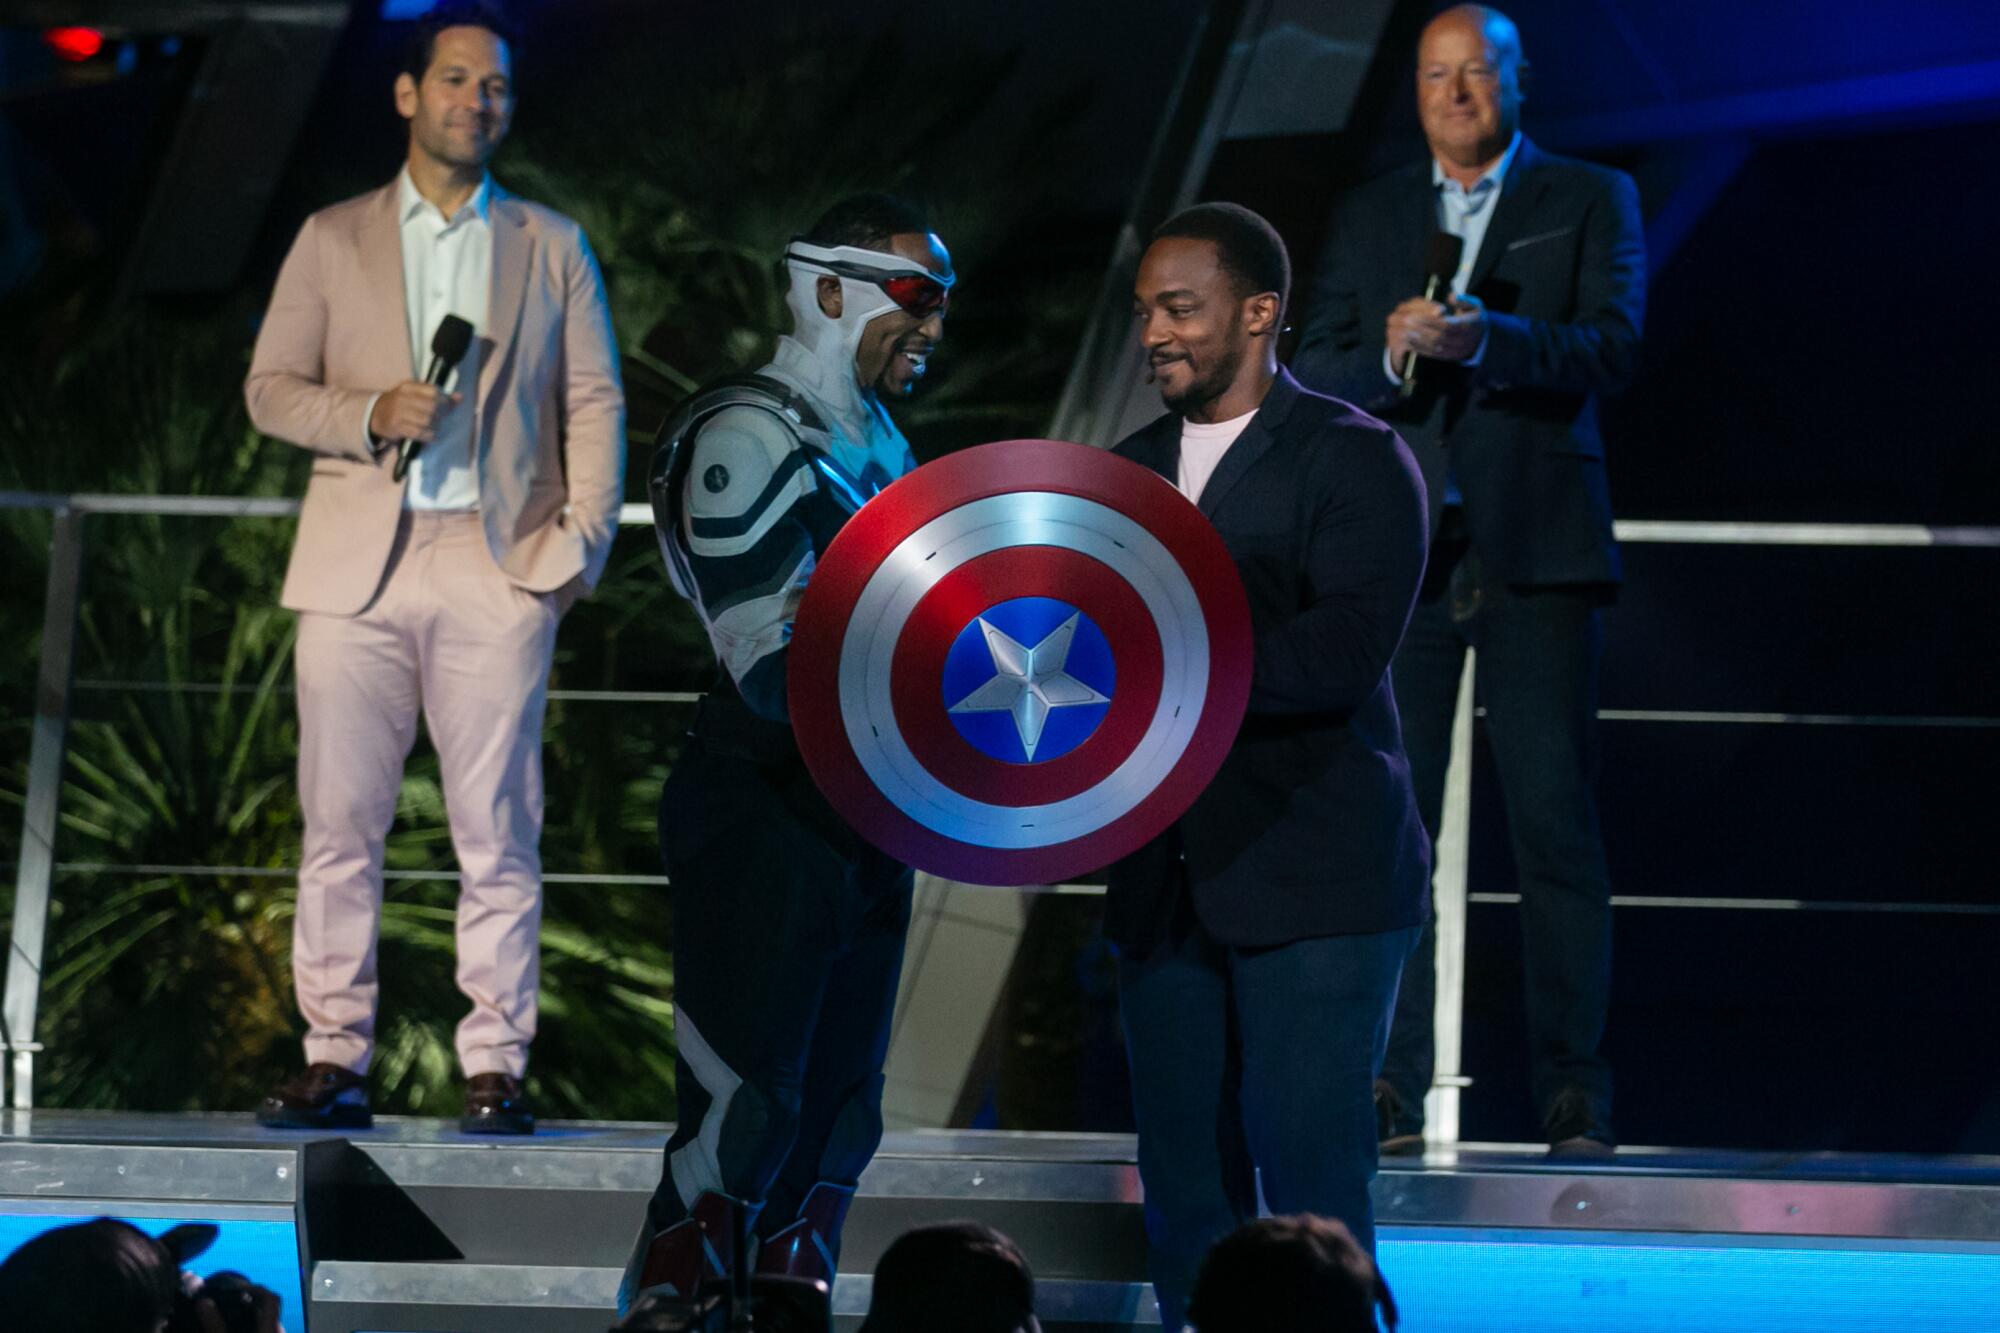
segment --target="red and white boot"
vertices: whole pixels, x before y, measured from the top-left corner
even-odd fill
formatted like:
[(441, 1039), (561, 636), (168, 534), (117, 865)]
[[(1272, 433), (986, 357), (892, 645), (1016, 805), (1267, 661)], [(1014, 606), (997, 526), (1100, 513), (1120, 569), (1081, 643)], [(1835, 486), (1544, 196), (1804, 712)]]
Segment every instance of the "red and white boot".
[(661, 1232), (652, 1232), (650, 1219), (643, 1225), (618, 1293), (618, 1308), (622, 1315), (643, 1292), (666, 1286), (675, 1297), (696, 1297), (704, 1282), (727, 1276), (734, 1271), (738, 1228), (748, 1229), (747, 1207), (737, 1199), (709, 1190), (698, 1196), (688, 1216)]
[(835, 1277), (837, 1251), (842, 1226), (854, 1196), (854, 1188), (822, 1181), (815, 1185), (802, 1204), (795, 1220), (763, 1241), (756, 1268), (757, 1273), (821, 1280), (831, 1286)]

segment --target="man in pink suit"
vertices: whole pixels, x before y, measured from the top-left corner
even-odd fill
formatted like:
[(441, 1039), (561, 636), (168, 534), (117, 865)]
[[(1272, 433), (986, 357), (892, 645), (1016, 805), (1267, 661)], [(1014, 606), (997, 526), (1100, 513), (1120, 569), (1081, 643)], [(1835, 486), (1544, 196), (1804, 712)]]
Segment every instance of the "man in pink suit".
[[(316, 455), (282, 598), (300, 617), (296, 656), (304, 842), (294, 940), (294, 984), (307, 1027), (304, 1072), (275, 1088), (258, 1110), (263, 1124), (327, 1129), (371, 1124), (366, 1077), (373, 1050), (384, 843), (420, 710), (438, 754), (460, 878), (457, 982), (473, 1006), (456, 1031), (457, 1054), (467, 1080), (463, 1128), (469, 1132), (532, 1133), (521, 1082), (536, 1025), (542, 805), (541, 732), (557, 621), (604, 571), (623, 493), (624, 405), (606, 297), (597, 264), (576, 222), (499, 189), (485, 169), (513, 114), (510, 38), (489, 8), (447, 1), (419, 24), (394, 99), (410, 130), (406, 168), (388, 186), (313, 214), (304, 225), (278, 278), (244, 391), (256, 427)], [(423, 381), (434, 332), (448, 314), (471, 324), (471, 346), (441, 388)]]

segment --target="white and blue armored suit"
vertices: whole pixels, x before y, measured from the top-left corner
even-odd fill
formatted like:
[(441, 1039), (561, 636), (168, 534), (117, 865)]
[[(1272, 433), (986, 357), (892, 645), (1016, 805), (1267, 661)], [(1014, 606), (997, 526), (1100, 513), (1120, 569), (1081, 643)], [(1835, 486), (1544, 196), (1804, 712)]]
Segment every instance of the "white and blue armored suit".
[[(900, 282), (915, 265), (900, 255), (795, 242), (789, 259), (794, 330), (759, 371), (706, 386), (664, 426), (650, 479), (657, 534), (672, 583), (695, 607), (722, 669), (701, 704), (661, 796), (659, 827), (673, 928), (677, 1122), (620, 1299), (662, 1283), (684, 1291), (751, 1257), (719, 1253), (714, 1242), (747, 1220), (759, 1270), (832, 1279), (847, 1205), (881, 1137), (882, 1072), (910, 909), (912, 872), (847, 826), (814, 784), (796, 747), (786, 707), (786, 674), (792, 625), (804, 591), (837, 532), (872, 497), (915, 466), (910, 447), (856, 367), (864, 327), (902, 306), (898, 347), (916, 373), (941, 328), (942, 300), (922, 315), (868, 280), (877, 261)], [(829, 315), (814, 293), (829, 273), (841, 282), (840, 314)], [(947, 267), (934, 275), (938, 294), (952, 281)]]
[(845, 343), (825, 339), (846, 365), (833, 365), (794, 335), (780, 338), (773, 360), (751, 377), (728, 380), (696, 398), (684, 463), (657, 481), (679, 487), (660, 537), (680, 589), (696, 605), (718, 660), (751, 710), (764, 719), (785, 719), (784, 654), (796, 610), (819, 553), (864, 501), (915, 466), (909, 445), (876, 398), (859, 390)]

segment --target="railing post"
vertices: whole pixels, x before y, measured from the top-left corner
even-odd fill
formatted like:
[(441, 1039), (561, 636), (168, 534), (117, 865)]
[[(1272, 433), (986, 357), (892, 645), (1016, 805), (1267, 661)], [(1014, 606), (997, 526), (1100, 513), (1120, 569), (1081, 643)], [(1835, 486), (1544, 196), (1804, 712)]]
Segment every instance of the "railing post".
[(41, 1046), (34, 1040), (55, 851), (59, 798), (63, 772), (83, 551), (83, 512), (64, 503), (52, 510), (53, 525), (27, 787), (4, 994), (4, 1035), (9, 1057), (9, 1106), (22, 1111), (32, 1109), (34, 1056)]
[(1454, 718), (1439, 833), (1434, 846), (1433, 904), (1435, 945), (1434, 1036), (1434, 1075), (1426, 1103), (1427, 1148), (1455, 1149), (1461, 1139), (1460, 1112), (1461, 1093), (1472, 1082), (1463, 1075), (1464, 986), (1468, 923), (1469, 849), (1477, 652), (1468, 651), (1463, 665)]

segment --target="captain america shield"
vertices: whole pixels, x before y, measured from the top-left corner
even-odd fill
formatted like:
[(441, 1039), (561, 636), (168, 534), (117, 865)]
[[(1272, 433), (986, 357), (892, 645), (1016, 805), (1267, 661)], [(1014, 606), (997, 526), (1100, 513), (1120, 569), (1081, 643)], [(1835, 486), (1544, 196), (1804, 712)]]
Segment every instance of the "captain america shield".
[(801, 751), (818, 786), (844, 818), (875, 845), (920, 869), (955, 880), (998, 885), (1057, 883), (1102, 867), (1146, 843), (1186, 810), (1218, 770), (1241, 723), (1252, 677), (1249, 606), (1230, 555), (1208, 520), (1160, 475), (1100, 449), (1046, 440), (1013, 440), (969, 448), (913, 471), (866, 504), (835, 537), (811, 577), (794, 622), (787, 673), (790, 711)]

